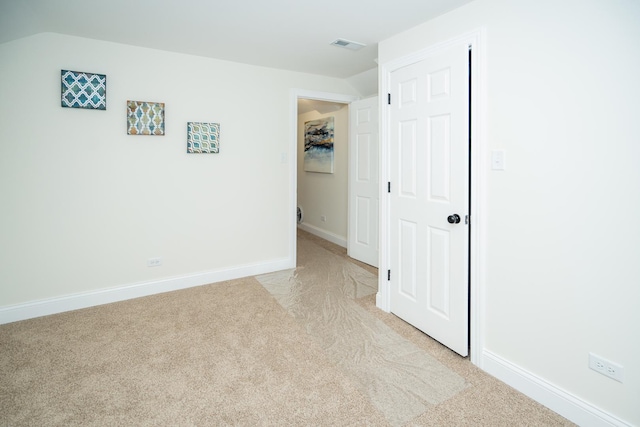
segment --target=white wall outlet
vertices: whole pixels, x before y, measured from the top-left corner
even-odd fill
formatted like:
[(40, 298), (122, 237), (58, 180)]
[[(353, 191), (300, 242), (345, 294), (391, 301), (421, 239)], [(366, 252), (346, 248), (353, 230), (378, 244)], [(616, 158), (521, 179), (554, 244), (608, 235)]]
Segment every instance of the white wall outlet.
[(323, 214), (320, 218), (322, 222), (326, 222), (326, 216), (324, 215)]
[(149, 258), (147, 261), (147, 266), (150, 267), (154, 267), (161, 266), (162, 264), (162, 258), (158, 257), (154, 258)]
[(623, 381), (623, 366), (616, 363), (610, 361), (592, 353), (589, 353), (589, 367), (594, 370), (604, 375), (622, 383)]

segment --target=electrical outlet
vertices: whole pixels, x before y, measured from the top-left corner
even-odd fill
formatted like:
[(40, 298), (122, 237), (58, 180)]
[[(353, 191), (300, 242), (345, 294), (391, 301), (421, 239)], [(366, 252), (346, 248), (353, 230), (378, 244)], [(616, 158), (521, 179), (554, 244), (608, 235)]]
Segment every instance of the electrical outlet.
[(610, 361), (592, 353), (589, 353), (589, 367), (593, 370), (622, 383), (623, 381), (623, 366), (616, 363)]
[(320, 218), (322, 222), (326, 222), (326, 216), (322, 215)]
[(147, 261), (147, 266), (150, 267), (154, 267), (161, 266), (162, 264), (162, 258), (158, 257), (156, 258), (149, 258)]

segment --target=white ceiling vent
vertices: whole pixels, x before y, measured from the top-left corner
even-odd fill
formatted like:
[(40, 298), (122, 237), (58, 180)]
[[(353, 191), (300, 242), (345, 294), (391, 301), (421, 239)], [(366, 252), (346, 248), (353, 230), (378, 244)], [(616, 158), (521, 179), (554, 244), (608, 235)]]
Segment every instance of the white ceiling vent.
[(338, 39), (334, 41), (330, 44), (332, 45), (345, 48), (351, 50), (358, 50), (366, 46), (365, 44), (360, 43), (347, 40), (343, 39)]

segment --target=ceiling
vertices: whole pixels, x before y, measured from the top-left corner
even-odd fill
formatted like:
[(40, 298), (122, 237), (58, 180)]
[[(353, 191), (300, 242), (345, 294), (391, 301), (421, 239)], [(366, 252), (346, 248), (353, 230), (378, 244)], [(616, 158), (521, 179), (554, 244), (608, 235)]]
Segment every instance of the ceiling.
[(298, 115), (306, 114), (311, 111), (315, 111), (320, 114), (325, 114), (337, 111), (341, 109), (344, 105), (344, 103), (340, 103), (310, 99), (300, 98), (298, 101)]
[[(472, 0), (326, 0), (314, 2), (301, 0), (40, 0), (0, 0), (0, 43), (44, 32), (52, 32), (244, 63), (341, 78), (347, 78), (376, 67), (377, 49), (378, 42), (465, 4)], [(338, 38), (367, 44), (359, 52), (329, 45)]]

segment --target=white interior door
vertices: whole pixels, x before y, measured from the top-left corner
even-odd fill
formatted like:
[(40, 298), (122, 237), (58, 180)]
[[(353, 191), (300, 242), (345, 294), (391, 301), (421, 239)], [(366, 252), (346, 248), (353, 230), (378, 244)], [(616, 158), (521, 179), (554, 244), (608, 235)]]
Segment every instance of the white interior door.
[[(389, 147), (389, 169), (390, 183), (389, 206), (389, 270), (390, 311), (418, 328), (463, 356), (468, 355), (468, 277), (469, 231), (466, 219), (469, 212), (469, 77), (468, 45), (462, 43), (438, 52), (418, 62), (398, 69), (390, 74)], [(454, 215), (460, 218), (458, 223)]]
[(352, 102), (349, 109), (350, 119), (348, 196), (348, 238), (347, 247), (349, 256), (353, 258), (373, 266), (378, 267), (379, 241), (379, 217), (378, 212), (379, 200), (378, 143), (378, 97), (372, 97), (359, 101)]

